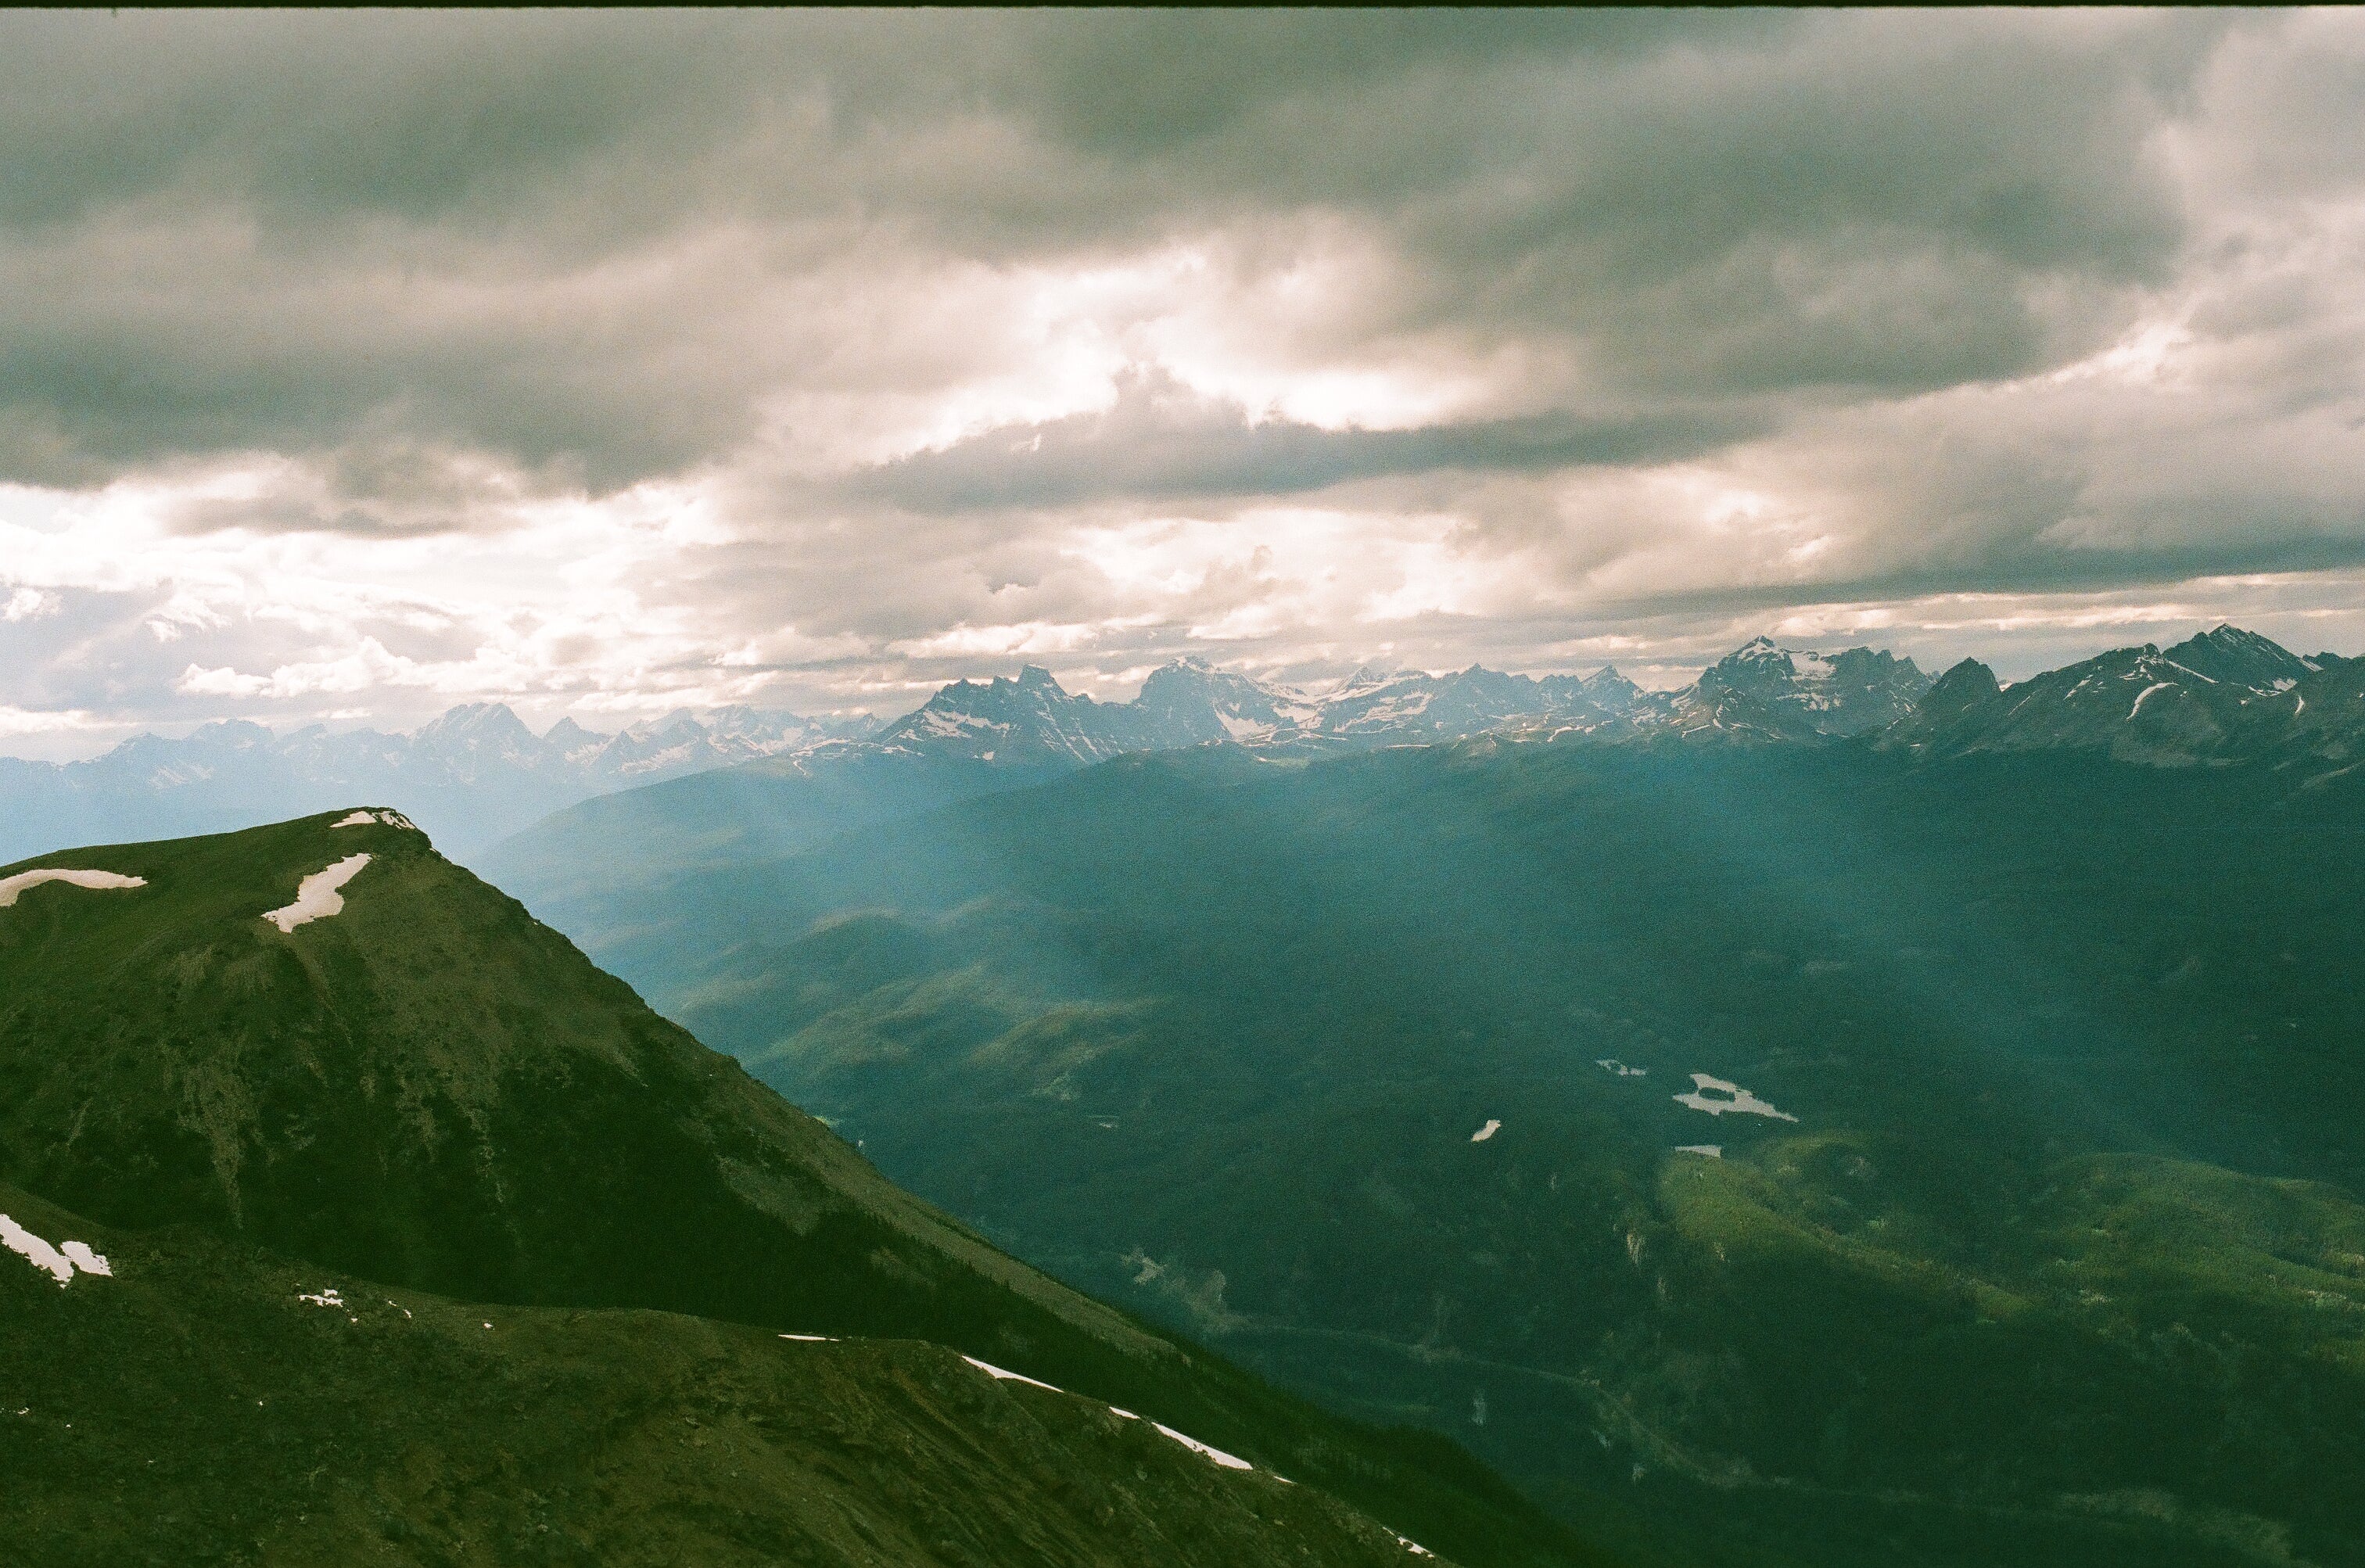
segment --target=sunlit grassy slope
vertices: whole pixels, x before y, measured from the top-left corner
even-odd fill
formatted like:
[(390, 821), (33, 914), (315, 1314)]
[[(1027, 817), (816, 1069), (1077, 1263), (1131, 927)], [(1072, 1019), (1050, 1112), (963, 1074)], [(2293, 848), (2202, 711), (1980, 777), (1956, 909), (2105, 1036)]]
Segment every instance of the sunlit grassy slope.
[[(881, 1167), (1032, 1260), (1181, 1326), (1339, 1408), (1450, 1429), (1542, 1497), (1573, 1510), (1612, 1488), (1721, 1561), (1970, 1563), (2365, 1562), (2365, 1504), (2322, 1479), (2365, 1464), (2358, 1231), (2365, 1015), (2352, 934), (2365, 925), (2365, 798), (2349, 779), (2301, 788), (2270, 769), (2152, 770), (2057, 755), (1922, 766), (1854, 749), (1761, 752), (1474, 745), (1280, 768), (1223, 752), (1115, 762), (1061, 783), (874, 827), (784, 857), (552, 893), (520, 867), (520, 890), (669, 1011), (862, 1142)], [(1679, 1103), (1697, 1072), (1738, 1084), (1795, 1121)]]
[[(0, 913), (0, 1178), (119, 1231), (180, 1226), (337, 1272), (456, 1299), (555, 1309), (657, 1309), (781, 1331), (933, 1341), (1139, 1413), (1351, 1501), (1439, 1551), (1470, 1562), (1574, 1562), (1597, 1558), (1458, 1450), (1425, 1433), (1357, 1428), (1273, 1391), (1232, 1365), (1045, 1278), (883, 1180), (853, 1147), (667, 1022), (514, 902), (435, 854), (422, 834), (381, 821), (341, 827), (334, 814), (193, 841), (86, 848), (2, 868), (96, 868), (144, 880), (136, 890), (33, 885)], [(365, 853), (338, 912), (284, 931), (261, 916), (295, 901), (308, 875)]]

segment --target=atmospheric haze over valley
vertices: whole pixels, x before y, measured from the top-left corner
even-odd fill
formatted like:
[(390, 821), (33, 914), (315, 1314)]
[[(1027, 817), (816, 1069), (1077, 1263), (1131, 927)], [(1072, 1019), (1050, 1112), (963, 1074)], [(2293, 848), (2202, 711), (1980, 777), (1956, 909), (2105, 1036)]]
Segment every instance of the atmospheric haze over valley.
[(0, 27), (0, 1558), (50, 1563), (688, 1564), (929, 1568), (1463, 1564), (1470, 1568), (2365, 1568), (2365, 27), (2352, 12), (974, 12), (18, 13)]

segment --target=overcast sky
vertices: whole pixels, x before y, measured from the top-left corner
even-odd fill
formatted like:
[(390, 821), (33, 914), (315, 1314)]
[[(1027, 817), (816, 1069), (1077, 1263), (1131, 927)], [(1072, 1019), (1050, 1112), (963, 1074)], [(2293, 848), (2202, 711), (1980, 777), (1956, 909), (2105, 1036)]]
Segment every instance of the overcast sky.
[(1880, 13), (50, 15), (0, 17), (0, 752), (62, 757), (217, 716), (409, 726), (463, 700), (611, 727), (682, 703), (901, 711), (945, 679), (1048, 664), (1070, 687), (1118, 697), (1173, 655), (1312, 682), (1361, 664), (1626, 671), (1664, 685), (1760, 631), (1809, 646), (1870, 641), (1936, 665), (1978, 653), (2008, 676), (2233, 619), (2307, 651), (2365, 652), (2365, 15)]

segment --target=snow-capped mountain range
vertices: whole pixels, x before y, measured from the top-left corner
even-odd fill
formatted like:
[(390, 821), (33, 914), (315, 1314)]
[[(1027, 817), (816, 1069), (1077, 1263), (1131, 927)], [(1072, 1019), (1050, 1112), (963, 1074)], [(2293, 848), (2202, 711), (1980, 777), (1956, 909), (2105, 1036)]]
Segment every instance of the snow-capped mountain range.
[(605, 735), (564, 720), (538, 736), (503, 704), (459, 706), (410, 735), (308, 727), (283, 736), (243, 720), (209, 724), (177, 741), (144, 734), (91, 761), (59, 766), (0, 758), (0, 862), (57, 845), (208, 831), (362, 798), (396, 801), (454, 850), (466, 852), (577, 801), (634, 786), (756, 761), (809, 776), (911, 756), (1038, 777), (1132, 753), (1227, 743), (1284, 757), (1492, 736), (1534, 742), (1802, 745), (1852, 738), (1928, 756), (2081, 748), (2164, 766), (2261, 758), (2318, 775), (2365, 760), (2365, 659), (2298, 655), (2255, 633), (2225, 625), (2171, 646), (2124, 648), (2004, 688), (1978, 661), (1964, 660), (1934, 681), (1910, 659), (1862, 646), (1821, 652), (1754, 638), (1676, 692), (1644, 691), (1608, 666), (1588, 676), (1359, 669), (1328, 690), (1307, 692), (1184, 657), (1154, 670), (1133, 700), (1109, 703), (1066, 690), (1046, 668), (944, 686), (925, 705), (869, 734), (774, 711), (681, 711)]
[(1361, 667), (1329, 691), (1312, 694), (1184, 658), (1153, 671), (1131, 702), (1106, 703), (1064, 690), (1045, 668), (1028, 666), (1016, 678), (956, 682), (873, 737), (876, 745), (1013, 764), (1091, 763), (1126, 753), (1228, 742), (1263, 751), (1310, 753), (1443, 741), (1495, 733), (1540, 739), (1566, 734), (1637, 735), (1671, 711), (1664, 695), (1644, 692), (1609, 667), (1588, 677), (1508, 675), (1477, 666), (1445, 674)]
[(1881, 744), (1943, 755), (2073, 749), (2105, 751), (2122, 760), (2175, 766), (2256, 759), (2281, 764), (2311, 763), (2310, 774), (2344, 769), (2365, 752), (2365, 660), (2297, 655), (2256, 633), (2224, 625), (2163, 650), (2153, 644), (2117, 650), (2002, 688), (1984, 664), (1963, 660), (1933, 686), (1914, 711), (1880, 737)]

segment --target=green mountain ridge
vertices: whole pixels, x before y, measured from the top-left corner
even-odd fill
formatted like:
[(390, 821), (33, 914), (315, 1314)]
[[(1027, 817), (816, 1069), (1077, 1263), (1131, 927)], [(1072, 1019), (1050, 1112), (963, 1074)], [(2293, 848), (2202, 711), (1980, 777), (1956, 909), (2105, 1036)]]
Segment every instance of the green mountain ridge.
[[(845, 1141), (670, 1024), (512, 901), (445, 859), (392, 813), (353, 812), (193, 840), (61, 851), (0, 871), (91, 868), (141, 880), (136, 889), (22, 886), (0, 929), (0, 1179), (117, 1232), (181, 1227), (332, 1272), (449, 1298), (554, 1311), (660, 1310), (780, 1332), (936, 1343), (1154, 1419), (1342, 1498), (1464, 1562), (1548, 1563), (1602, 1560), (1456, 1450), (1429, 1436), (1352, 1428), (1268, 1388), (1224, 1361), (1039, 1275), (887, 1182)], [(283, 930), (264, 912), (326, 907), (307, 879), (362, 855), (336, 909)]]

